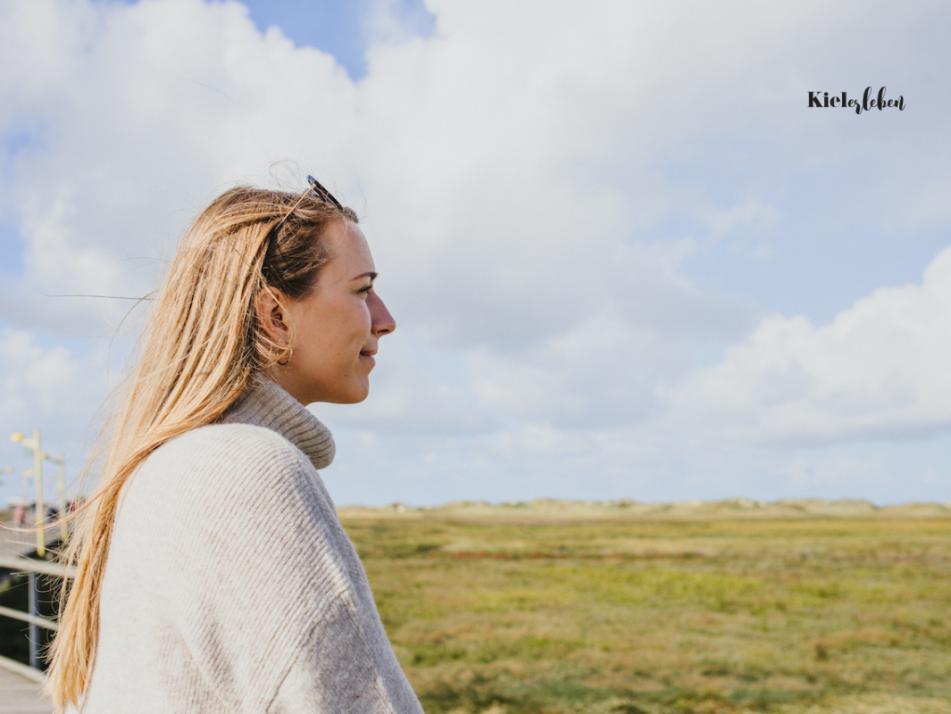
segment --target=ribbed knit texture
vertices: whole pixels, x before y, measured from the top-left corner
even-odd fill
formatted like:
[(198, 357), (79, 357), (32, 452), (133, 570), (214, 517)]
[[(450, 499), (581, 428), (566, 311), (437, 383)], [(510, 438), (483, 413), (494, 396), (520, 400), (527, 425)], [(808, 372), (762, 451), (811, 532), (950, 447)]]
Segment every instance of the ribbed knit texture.
[(80, 711), (84, 714), (266, 713), (291, 714), (299, 712), (417, 714), (423, 710), (395, 655), (380, 620), (362, 563), (338, 520), (333, 502), (316, 470), (330, 465), (335, 453), (333, 438), (326, 426), (276, 383), (260, 373), (246, 394), (216, 423), (190, 431), (157, 448), (141, 465), (123, 491), (103, 582), (99, 643), (91, 681)]

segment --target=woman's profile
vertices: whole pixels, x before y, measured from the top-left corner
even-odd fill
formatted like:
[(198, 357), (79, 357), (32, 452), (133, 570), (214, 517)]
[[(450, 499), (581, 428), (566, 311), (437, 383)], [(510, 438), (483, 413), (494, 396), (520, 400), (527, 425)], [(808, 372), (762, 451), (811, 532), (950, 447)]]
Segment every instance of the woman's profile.
[(314, 402), (356, 403), (366, 399), (379, 341), (396, 328), (394, 320), (374, 288), (375, 266), (356, 214), (309, 176), (310, 189), (297, 194), (242, 186), (225, 191), (204, 209), (182, 236), (98, 445), (104, 458), (96, 493), (66, 516), (77, 520), (61, 560), (76, 567), (76, 576), (61, 595), (58, 632), (50, 645), (46, 689), (58, 713), (295, 712), (423, 712), (387, 638), (362, 563), (343, 529), (318, 471), (331, 463), (336, 451), (330, 430), (305, 407)]

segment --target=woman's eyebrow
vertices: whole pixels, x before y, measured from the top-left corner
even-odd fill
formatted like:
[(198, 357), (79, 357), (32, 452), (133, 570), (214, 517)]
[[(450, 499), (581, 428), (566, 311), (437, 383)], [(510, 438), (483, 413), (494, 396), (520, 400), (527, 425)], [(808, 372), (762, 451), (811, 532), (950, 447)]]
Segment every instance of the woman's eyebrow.
[(356, 276), (350, 280), (355, 280), (363, 277), (368, 276), (372, 279), (376, 279), (378, 273), (370, 271), (371, 272), (366, 272)]

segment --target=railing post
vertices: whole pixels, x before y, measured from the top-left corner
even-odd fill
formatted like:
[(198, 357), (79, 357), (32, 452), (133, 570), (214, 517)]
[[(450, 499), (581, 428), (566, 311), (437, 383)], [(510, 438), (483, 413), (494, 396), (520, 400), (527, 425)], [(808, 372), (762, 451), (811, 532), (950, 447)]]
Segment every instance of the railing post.
[(42, 472), (43, 453), (41, 449), (40, 434), (39, 429), (34, 429), (33, 434), (34, 458), (35, 502), (35, 510), (37, 530), (37, 557), (44, 558), (45, 553), (45, 535), (47, 515), (43, 497)]
[[(31, 622), (29, 626), (29, 644), (30, 666), (39, 670), (38, 645), (38, 630), (37, 625)], [(39, 615), (37, 606), (36, 589), (35, 587), (36, 581), (35, 573), (29, 571), (28, 578), (28, 600), (29, 614), (35, 616)]]

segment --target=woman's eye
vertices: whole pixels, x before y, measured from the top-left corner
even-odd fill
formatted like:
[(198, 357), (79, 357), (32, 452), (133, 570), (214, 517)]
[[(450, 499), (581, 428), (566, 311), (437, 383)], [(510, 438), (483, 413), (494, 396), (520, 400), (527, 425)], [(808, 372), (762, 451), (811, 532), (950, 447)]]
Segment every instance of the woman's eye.
[(366, 294), (371, 290), (373, 286), (371, 285), (370, 285), (358, 291), (358, 292)]

